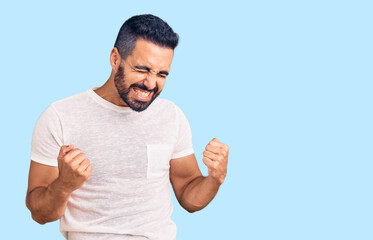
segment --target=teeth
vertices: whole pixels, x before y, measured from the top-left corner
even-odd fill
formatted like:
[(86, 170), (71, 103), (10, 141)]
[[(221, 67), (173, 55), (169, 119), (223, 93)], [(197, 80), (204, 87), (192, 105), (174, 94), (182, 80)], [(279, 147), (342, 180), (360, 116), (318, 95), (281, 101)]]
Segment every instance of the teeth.
[(136, 88), (134, 89), (137, 94), (141, 97), (145, 98), (145, 97), (149, 96), (150, 92), (142, 90)]

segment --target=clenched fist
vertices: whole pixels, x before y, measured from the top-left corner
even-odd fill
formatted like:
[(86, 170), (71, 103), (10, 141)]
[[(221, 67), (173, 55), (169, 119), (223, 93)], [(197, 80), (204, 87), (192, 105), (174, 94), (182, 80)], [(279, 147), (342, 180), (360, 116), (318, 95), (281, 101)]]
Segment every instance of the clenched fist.
[(229, 148), (226, 144), (222, 143), (216, 138), (215, 138), (209, 142), (206, 147), (204, 152), (203, 153), (203, 159), (202, 159), (204, 163), (208, 168), (208, 175), (216, 180), (219, 184), (223, 183), (227, 173), (227, 169), (228, 159)]
[(86, 158), (85, 154), (80, 151), (80, 149), (76, 148), (72, 145), (65, 145), (60, 148), (58, 159), (58, 163), (59, 175), (58, 180), (64, 190), (68, 192), (71, 192), (81, 187), (84, 183), (84, 182), (88, 180), (92, 172), (92, 166), (90, 165), (90, 161)]

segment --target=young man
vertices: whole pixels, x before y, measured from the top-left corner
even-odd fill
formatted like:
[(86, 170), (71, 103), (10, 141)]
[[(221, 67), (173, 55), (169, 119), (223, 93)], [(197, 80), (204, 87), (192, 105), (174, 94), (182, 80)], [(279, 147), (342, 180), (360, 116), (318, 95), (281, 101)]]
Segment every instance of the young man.
[(176, 239), (176, 227), (172, 219), (171, 184), (181, 206), (190, 212), (198, 211), (206, 206), (215, 196), (226, 175), (229, 148), (215, 138), (208, 143), (203, 154), (203, 161), (208, 168), (208, 177), (202, 176), (193, 152), (190, 126), (182, 111), (171, 101), (157, 98), (163, 88), (171, 66), (174, 50), (178, 42), (178, 36), (166, 22), (153, 15), (139, 15), (128, 19), (120, 29), (115, 45), (110, 55), (111, 75), (105, 84), (98, 88), (92, 88), (82, 93), (54, 102), (42, 113), (35, 126), (32, 143), (29, 183), (26, 202), (34, 220), (42, 224), (60, 219), (61, 231), (67, 239), (91, 240), (100, 239)]

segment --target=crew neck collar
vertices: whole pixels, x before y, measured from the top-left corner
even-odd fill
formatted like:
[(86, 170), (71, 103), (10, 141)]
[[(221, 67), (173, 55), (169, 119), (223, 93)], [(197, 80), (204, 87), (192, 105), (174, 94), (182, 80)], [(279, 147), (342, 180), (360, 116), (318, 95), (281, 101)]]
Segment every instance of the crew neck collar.
[(95, 90), (99, 87), (93, 87), (89, 89), (88, 88), (87, 92), (90, 97), (96, 102), (102, 106), (111, 110), (121, 113), (135, 113), (139, 114), (144, 112), (148, 110), (150, 108), (157, 102), (158, 102), (158, 98), (155, 99), (147, 109), (141, 112), (137, 112), (133, 110), (129, 107), (119, 106), (108, 101), (103, 98), (97, 94), (94, 90)]
[(88, 90), (87, 91), (87, 92), (95, 102), (106, 108), (116, 111), (116, 112), (125, 113), (136, 112), (129, 108), (130, 107), (119, 106), (108, 101), (103, 98), (97, 94), (94, 90), (95, 90), (99, 87), (93, 87)]

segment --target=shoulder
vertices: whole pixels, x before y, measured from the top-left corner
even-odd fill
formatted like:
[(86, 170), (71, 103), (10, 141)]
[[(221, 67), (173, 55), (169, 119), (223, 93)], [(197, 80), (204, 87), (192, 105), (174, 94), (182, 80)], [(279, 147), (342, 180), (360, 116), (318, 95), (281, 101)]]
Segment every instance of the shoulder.
[(56, 101), (51, 103), (51, 106), (57, 109), (68, 107), (71, 107), (69, 108), (76, 106), (85, 102), (88, 96), (88, 95), (87, 91), (84, 91), (62, 99)]
[(154, 106), (159, 114), (157, 115), (163, 115), (176, 120), (177, 123), (184, 122), (188, 122), (187, 118), (182, 109), (176, 104), (173, 101), (166, 99), (157, 98), (154, 103), (155, 103), (155, 106)]
[(168, 116), (172, 115), (172, 116), (177, 118), (184, 117), (184, 114), (181, 108), (174, 103), (173, 101), (166, 99), (160, 98), (156, 98), (158, 99), (155, 99), (152, 105), (154, 105), (152, 108), (152, 113), (158, 113), (164, 115), (168, 115)]
[(155, 107), (160, 108), (171, 111), (175, 112), (176, 111), (181, 111), (180, 107), (177, 106), (173, 101), (166, 99), (161, 98), (157, 98), (154, 102)]
[(76, 117), (77, 113), (78, 115), (82, 112), (85, 112), (89, 110), (92, 106), (92, 102), (89, 95), (88, 91), (86, 91), (76, 94), (70, 96), (56, 101), (51, 103), (49, 107), (53, 109), (56, 114), (61, 118), (69, 117)]
[(154, 101), (155, 105), (164, 106), (170, 107), (174, 107), (177, 105), (174, 102), (168, 99), (158, 98), (157, 97)]
[(58, 100), (51, 103), (42, 111), (37, 120), (37, 125), (48, 125), (53, 124), (57, 125), (60, 124), (61, 120), (67, 116), (70, 116), (73, 112), (77, 113), (81, 112), (82, 108), (87, 108), (87, 104), (89, 104), (87, 91), (86, 91)]

